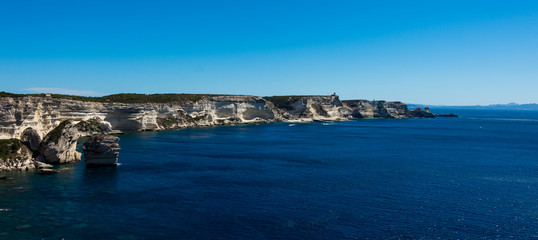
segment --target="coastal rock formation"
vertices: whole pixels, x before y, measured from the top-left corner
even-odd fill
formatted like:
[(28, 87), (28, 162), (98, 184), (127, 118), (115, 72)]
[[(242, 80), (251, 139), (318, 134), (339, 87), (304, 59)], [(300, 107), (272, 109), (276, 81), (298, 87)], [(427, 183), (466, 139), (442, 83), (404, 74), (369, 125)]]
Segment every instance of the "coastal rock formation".
[(66, 120), (62, 122), (45, 136), (39, 147), (39, 155), (36, 159), (39, 161), (52, 164), (58, 164), (77, 161), (81, 161), (81, 153), (76, 151), (76, 147), (78, 139), (95, 134), (99, 134), (104, 132), (103, 129), (106, 129), (97, 118), (86, 121), (81, 121), (75, 124), (71, 120)]
[(163, 94), (148, 95), (142, 94), (119, 94), (102, 97), (85, 97), (58, 95), (19, 95), (0, 92), (0, 139), (20, 139), (21, 147), (17, 148), (17, 157), (0, 157), (0, 170), (23, 169), (35, 168), (36, 162), (52, 164), (80, 161), (82, 154), (76, 151), (77, 141), (82, 137), (126, 131), (149, 131), (184, 128), (189, 127), (249, 123), (286, 121), (295, 122), (346, 120), (356, 118), (389, 118), (436, 117), (426, 109), (409, 110), (406, 104), (395, 102), (360, 100), (341, 101), (337, 95), (325, 96), (281, 96), (265, 97), (229, 95)]
[(4, 171), (21, 170), (19, 171), (28, 170), (32, 170), (36, 168), (32, 156), (32, 152), (24, 145), (17, 139), (0, 139), (0, 171)]
[(422, 110), (421, 108), (416, 108), (410, 111), (411, 115), (411, 117), (420, 118), (434, 118), (436, 115), (430, 112), (428, 107), (427, 107)]
[(25, 129), (30, 128), (34, 129), (42, 138), (64, 120), (71, 120), (75, 122), (95, 118), (99, 118), (112, 129), (122, 131), (139, 131), (173, 129), (196, 126), (205, 126), (220, 125), (228, 123), (238, 123), (267, 122), (280, 120), (281, 118), (273, 104), (260, 97), (250, 96), (205, 96), (198, 99), (166, 103), (124, 103), (80, 101), (61, 98), (25, 96), (21, 97), (0, 97), (0, 139), (19, 138)]
[(346, 120), (349, 118), (352, 111), (343, 105), (338, 96), (334, 95), (330, 96), (286, 96), (266, 97), (266, 99), (274, 103), (274, 104), (278, 109), (280, 114), (285, 121), (314, 121), (318, 120), (322, 121), (335, 120)]
[[(10, 97), (0, 97), (0, 139), (17, 138), (24, 136), (30, 136), (34, 139), (42, 138), (64, 120), (70, 120), (74, 122), (101, 119), (104, 127), (119, 131), (138, 131), (174, 129), (197, 126), (207, 126), (242, 123), (285, 121), (345, 120), (352, 118), (390, 118), (435, 117), (427, 111), (421, 110), (409, 110), (406, 105), (400, 102), (371, 101), (361, 100), (341, 101), (336, 95), (326, 96), (281, 96), (271, 97), (212, 95), (204, 95), (185, 99), (184, 97), (177, 101), (161, 102), (134, 103), (83, 101), (66, 98), (38, 97), (32, 96)], [(139, 95), (142, 99), (147, 95)]]
[(119, 138), (115, 136), (111, 135), (97, 134), (98, 135), (93, 135), (84, 143), (83, 148), (86, 166), (113, 166), (117, 165), (118, 158), (119, 152), (119, 143), (118, 145)]
[[(352, 110), (351, 114), (353, 118), (401, 118), (424, 117), (434, 117), (433, 115), (431, 116), (426, 115), (420, 116), (413, 111), (415, 110), (409, 110), (406, 104), (399, 102), (373, 101), (363, 100), (346, 100), (348, 101), (343, 101), (344, 105)], [(422, 112), (423, 110), (418, 109), (417, 112)]]
[(42, 162), (36, 161), (34, 161), (35, 167), (36, 169), (41, 170), (53, 168), (53, 165), (47, 164)]

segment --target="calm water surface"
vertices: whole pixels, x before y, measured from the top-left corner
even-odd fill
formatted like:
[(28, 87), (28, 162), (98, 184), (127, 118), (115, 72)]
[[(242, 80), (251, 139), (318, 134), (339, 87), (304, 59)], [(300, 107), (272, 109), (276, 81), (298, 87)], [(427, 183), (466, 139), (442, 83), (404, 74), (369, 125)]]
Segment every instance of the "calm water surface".
[(44, 177), (33, 173), (6, 173), (14, 179), (0, 181), (0, 208), (11, 210), (0, 213), (0, 239), (280, 239), (477, 239), (538, 238), (538, 112), (451, 110), (462, 118), (361, 120), (345, 122), (295, 124), (283, 123), (191, 129), (176, 131), (131, 133), (121, 136), (120, 166), (114, 168), (86, 169), (83, 163), (59, 166), (61, 173)]

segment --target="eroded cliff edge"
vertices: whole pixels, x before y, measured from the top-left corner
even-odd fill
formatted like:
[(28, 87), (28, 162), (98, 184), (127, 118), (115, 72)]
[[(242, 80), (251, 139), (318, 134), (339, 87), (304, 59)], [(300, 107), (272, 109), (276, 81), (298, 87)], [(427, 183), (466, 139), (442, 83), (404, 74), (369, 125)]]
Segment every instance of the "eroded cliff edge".
[(207, 126), (248, 123), (288, 121), (312, 121), (345, 120), (356, 118), (396, 118), (435, 117), (428, 110), (417, 109), (411, 110), (402, 102), (392, 102), (359, 100), (341, 101), (337, 95), (325, 96), (282, 96), (268, 97), (225, 95), (197, 95), (171, 94), (149, 95), (121, 94), (95, 98), (88, 98), (73, 96), (48, 96), (42, 95), (27, 96), (13, 95), (0, 97), (0, 139), (22, 139), (26, 148), (22, 147), (21, 154), (14, 159), (15, 153), (11, 154), (9, 161), (13, 167), (2, 167), (2, 163), (7, 163), (7, 159), (0, 159), (0, 170), (25, 169), (23, 165), (16, 163), (26, 161), (26, 166), (31, 166), (29, 160), (56, 164), (80, 160), (80, 154), (75, 151), (76, 139), (95, 134), (123, 131), (150, 131), (202, 126)]

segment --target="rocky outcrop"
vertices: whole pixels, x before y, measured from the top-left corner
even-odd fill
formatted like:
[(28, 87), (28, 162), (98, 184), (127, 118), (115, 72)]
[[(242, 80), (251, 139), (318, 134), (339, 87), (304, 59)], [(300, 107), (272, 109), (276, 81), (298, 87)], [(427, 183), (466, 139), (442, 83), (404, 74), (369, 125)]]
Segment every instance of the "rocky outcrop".
[(53, 168), (53, 165), (47, 164), (42, 162), (36, 161), (34, 161), (35, 167), (36, 169), (41, 170)]
[(102, 133), (108, 130), (105, 124), (102, 124), (98, 118), (95, 118), (88, 121), (81, 121), (76, 124), (70, 120), (65, 120), (62, 122), (45, 136), (39, 147), (39, 154), (37, 158), (38, 161), (53, 164), (58, 164), (79, 161), (81, 160), (81, 153), (77, 152), (76, 149), (77, 142), (80, 138)]
[(427, 107), (423, 109), (419, 108), (416, 108), (410, 111), (411, 115), (411, 117), (418, 118), (432, 118), (436, 117), (436, 115), (430, 112), (429, 108)]
[(116, 166), (118, 161), (119, 150), (118, 137), (112, 135), (96, 134), (98, 135), (93, 135), (84, 143), (83, 148), (86, 166)]
[(12, 171), (16, 170), (21, 171), (25, 171), (38, 169), (46, 169), (51, 168), (54, 166), (41, 162), (34, 160), (34, 153), (21, 140), (17, 139), (0, 139), (0, 171)]
[(19, 139), (0, 139), (0, 171), (6, 171), (21, 170), (19, 171), (28, 170), (32, 170), (36, 168), (32, 155), (32, 153), (26, 146), (21, 143)]

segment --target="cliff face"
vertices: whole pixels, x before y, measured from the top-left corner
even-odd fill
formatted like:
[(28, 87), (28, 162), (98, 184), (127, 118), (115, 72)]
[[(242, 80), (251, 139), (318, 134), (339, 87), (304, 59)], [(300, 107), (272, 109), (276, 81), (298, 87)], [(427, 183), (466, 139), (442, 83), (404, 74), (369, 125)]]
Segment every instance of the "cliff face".
[(65, 99), (37, 97), (26, 97), (14, 98), (8, 97), (0, 98), (0, 139), (15, 138), (20, 138), (25, 129), (32, 128), (42, 137), (65, 120), (79, 121), (98, 118), (109, 124), (112, 129), (124, 131), (160, 130), (196, 126), (207, 126), (230, 123), (243, 123), (279, 120), (280, 116), (272, 104), (260, 97), (246, 96), (209, 96), (195, 102), (173, 103), (135, 103), (131, 104), (121, 103), (110, 103), (88, 102)]
[(294, 96), (276, 97), (268, 97), (268, 101), (274, 101), (276, 107), (285, 121), (302, 121), (325, 120), (346, 120), (350, 118), (352, 110), (349, 108), (343, 105), (338, 96), (334, 95), (332, 96), (312, 96), (298, 97)]
[(207, 95), (194, 99), (165, 103), (121, 103), (89, 101), (83, 101), (61, 98), (28, 96), (10, 97), (0, 97), (0, 139), (20, 139), (25, 147), (23, 153), (28, 151), (33, 154), (22, 154), (23, 158), (56, 164), (80, 160), (80, 153), (76, 152), (76, 141), (82, 137), (102, 133), (110, 133), (116, 131), (147, 131), (183, 128), (187, 127), (220, 125), (242, 123), (285, 121), (310, 121), (343, 120), (354, 118), (390, 118), (435, 117), (427, 110), (409, 110), (406, 105), (400, 102), (371, 101), (361, 100), (341, 101), (336, 95), (328, 96), (283, 96), (262, 98), (254, 96), (215, 96)]
[(420, 118), (432, 118), (436, 116), (428, 111), (430, 109), (419, 109), (409, 110), (406, 104), (399, 102), (373, 101), (363, 100), (348, 100), (343, 102), (343, 104), (352, 110), (351, 116), (354, 118)]
[(96, 134), (91, 136), (84, 144), (83, 149), (85, 157), (86, 166), (116, 166), (118, 161), (119, 150), (120, 150), (118, 142), (119, 138), (115, 136), (111, 135), (100, 134)]
[(16, 138), (20, 139), (29, 128), (41, 138), (65, 120), (79, 121), (98, 118), (115, 130), (126, 131), (164, 130), (196, 126), (206, 126), (241, 123), (284, 121), (343, 120), (354, 118), (390, 118), (435, 117), (429, 111), (421, 110), (409, 110), (406, 105), (400, 102), (393, 102), (358, 100), (341, 101), (337, 95), (331, 96), (294, 96), (270, 97), (264, 98), (252, 96), (205, 96), (196, 101), (187, 101), (179, 103), (104, 103), (45, 97), (0, 97), (0, 139)]

